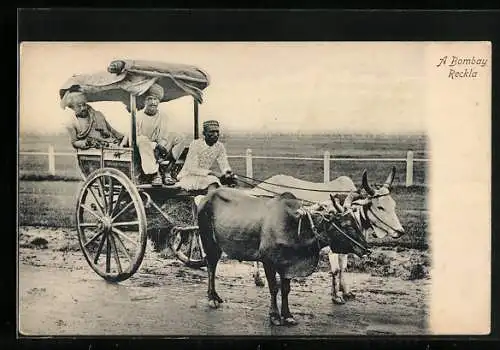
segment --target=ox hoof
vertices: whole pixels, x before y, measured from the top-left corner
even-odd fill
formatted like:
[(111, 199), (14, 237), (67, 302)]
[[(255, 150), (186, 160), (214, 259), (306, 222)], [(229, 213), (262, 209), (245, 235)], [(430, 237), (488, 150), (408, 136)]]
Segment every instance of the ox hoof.
[(217, 309), (219, 307), (220, 303), (218, 301), (214, 300), (209, 300), (208, 304), (210, 308), (215, 309)]
[(345, 300), (342, 297), (338, 296), (334, 296), (333, 298), (332, 296), (332, 301), (334, 304), (341, 305), (345, 304)]
[(283, 325), (288, 326), (294, 326), (298, 324), (298, 322), (294, 319), (295, 318), (291, 316), (283, 319)]
[(346, 293), (345, 294), (344, 292), (343, 297), (346, 301), (355, 299), (356, 297), (356, 295), (354, 293), (350, 292)]
[(265, 285), (265, 284), (262, 278), (260, 277), (255, 277), (254, 275), (254, 281), (256, 286), (260, 287), (264, 287)]
[(278, 326), (282, 325), (282, 321), (280, 315), (276, 314), (270, 314), (270, 321), (271, 325)]

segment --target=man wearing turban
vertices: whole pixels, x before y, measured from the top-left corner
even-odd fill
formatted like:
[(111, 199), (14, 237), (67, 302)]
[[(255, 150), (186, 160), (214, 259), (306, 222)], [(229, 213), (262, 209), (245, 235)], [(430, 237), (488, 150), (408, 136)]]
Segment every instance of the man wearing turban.
[(122, 134), (113, 128), (107, 121), (102, 113), (92, 108), (87, 102), (86, 96), (82, 93), (77, 91), (67, 91), (61, 101), (61, 106), (64, 110), (67, 106), (74, 111), (75, 117), (67, 127), (71, 140), (72, 146), (77, 149), (84, 149), (106, 147), (123, 147), (128, 139)]
[(160, 162), (167, 161), (169, 165), (173, 164), (179, 157), (184, 148), (183, 138), (179, 135), (168, 132), (166, 119), (160, 112), (158, 108), (160, 102), (164, 94), (163, 88), (157, 84), (153, 84), (149, 90), (145, 93), (144, 109), (137, 113), (137, 144), (141, 159), (141, 164), (143, 172), (151, 181), (152, 185), (171, 185), (175, 184), (175, 180), (158, 166)]
[[(179, 180), (178, 185), (185, 190), (200, 190), (207, 189), (210, 191), (221, 185), (221, 180), (229, 182), (234, 178), (227, 156), (225, 146), (218, 140), (220, 131), (218, 122), (214, 120), (210, 120), (203, 123), (203, 139), (196, 139), (191, 142), (184, 166), (177, 176)], [(210, 170), (216, 160), (221, 172), (214, 171)]]

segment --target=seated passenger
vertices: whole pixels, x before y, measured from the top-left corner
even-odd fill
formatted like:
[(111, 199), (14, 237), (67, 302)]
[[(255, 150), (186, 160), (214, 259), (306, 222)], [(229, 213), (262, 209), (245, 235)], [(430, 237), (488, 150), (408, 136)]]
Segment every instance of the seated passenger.
[[(225, 184), (229, 184), (235, 178), (230, 167), (227, 156), (225, 147), (222, 143), (218, 141), (220, 129), (218, 121), (212, 120), (203, 123), (203, 132), (204, 138), (193, 140), (190, 145), (186, 160), (182, 169), (177, 176), (179, 180), (178, 185), (185, 190), (202, 190), (206, 189), (210, 191), (220, 186), (222, 180)], [(221, 173), (210, 170), (215, 161), (218, 163)]]
[(92, 108), (87, 102), (86, 96), (80, 92), (71, 92), (67, 91), (61, 101), (61, 105), (64, 110), (67, 106), (74, 111), (75, 118), (66, 126), (70, 136), (72, 145), (76, 149), (83, 149), (107, 147), (123, 147), (127, 142), (127, 138), (122, 134), (110, 126), (103, 114), (99, 111)]
[(183, 138), (179, 135), (168, 132), (166, 120), (165, 116), (160, 113), (158, 106), (164, 94), (163, 88), (159, 84), (154, 84), (145, 94), (144, 109), (137, 113), (137, 126), (136, 130), (137, 136), (137, 144), (141, 158), (141, 164), (143, 172), (149, 179), (153, 185), (173, 185), (176, 181), (167, 173), (165, 169), (160, 168), (159, 163), (168, 162), (167, 167), (170, 167), (179, 157), (185, 146), (183, 142)]

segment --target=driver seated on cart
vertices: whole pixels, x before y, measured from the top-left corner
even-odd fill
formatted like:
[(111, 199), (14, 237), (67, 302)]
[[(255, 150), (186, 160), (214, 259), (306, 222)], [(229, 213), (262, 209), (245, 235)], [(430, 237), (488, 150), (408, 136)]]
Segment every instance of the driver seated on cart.
[(137, 126), (136, 130), (137, 138), (137, 145), (141, 159), (141, 164), (145, 182), (149, 182), (153, 185), (157, 186), (166, 185), (174, 185), (176, 182), (167, 171), (178, 159), (185, 147), (184, 140), (180, 135), (168, 131), (166, 118), (160, 111), (158, 107), (160, 102), (164, 95), (164, 90), (159, 84), (153, 84), (145, 94), (144, 109), (137, 113)]
[[(199, 190), (206, 190), (208, 192), (223, 185), (236, 185), (236, 175), (233, 173), (229, 164), (225, 147), (223, 143), (219, 141), (220, 128), (218, 120), (208, 120), (203, 123), (203, 138), (193, 140), (190, 145), (184, 165), (177, 177), (179, 179), (178, 186), (188, 191)], [(211, 169), (216, 160), (221, 172), (211, 170)]]
[(76, 91), (67, 91), (61, 101), (61, 106), (64, 110), (67, 106), (74, 111), (74, 118), (66, 126), (70, 136), (72, 146), (76, 149), (80, 149), (85, 150), (90, 148), (113, 147), (123, 147), (127, 144), (127, 139), (124, 135), (113, 128), (107, 121), (104, 115), (99, 111), (88, 105), (86, 96), (82, 92)]

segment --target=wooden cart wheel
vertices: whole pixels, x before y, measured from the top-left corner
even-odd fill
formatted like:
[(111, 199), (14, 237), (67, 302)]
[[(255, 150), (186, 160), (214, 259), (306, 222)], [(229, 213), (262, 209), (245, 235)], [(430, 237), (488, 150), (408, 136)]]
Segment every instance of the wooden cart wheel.
[(124, 281), (134, 274), (138, 269), (143, 259), (146, 247), (147, 237), (147, 222), (143, 202), (137, 189), (123, 172), (112, 168), (101, 168), (91, 173), (87, 178), (80, 191), (76, 207), (76, 221), (80, 247), (88, 263), (95, 272), (106, 280), (115, 282)]
[(175, 226), (170, 233), (172, 238), (170, 242), (171, 248), (174, 252), (179, 260), (183, 262), (187, 266), (193, 268), (200, 268), (207, 265), (201, 239), (197, 223), (196, 206), (193, 201), (191, 209), (193, 224), (192, 226)]
[(202, 247), (201, 238), (199, 234), (198, 227), (194, 226), (188, 226), (186, 227), (174, 227), (172, 230), (172, 240), (171, 247), (179, 260), (183, 262), (187, 266), (193, 268), (200, 268), (206, 265), (205, 255)]

